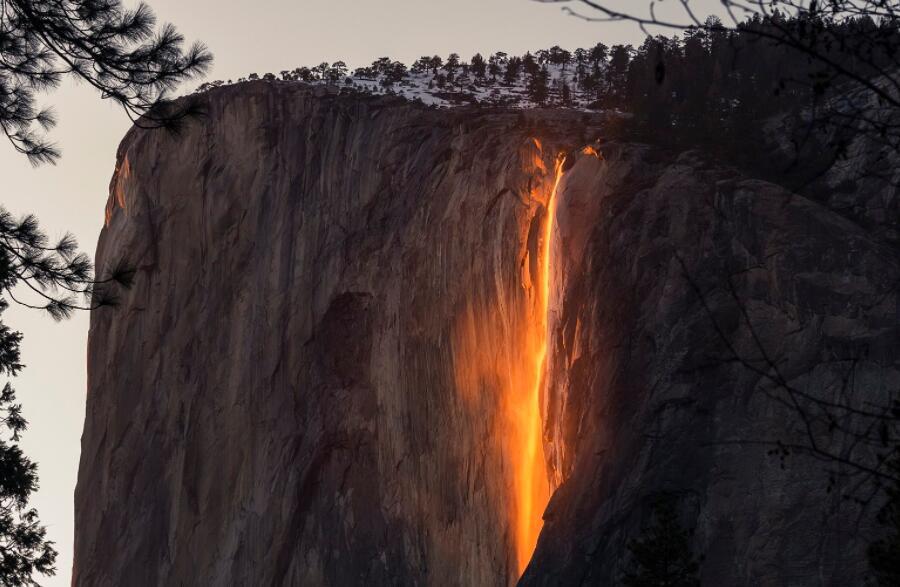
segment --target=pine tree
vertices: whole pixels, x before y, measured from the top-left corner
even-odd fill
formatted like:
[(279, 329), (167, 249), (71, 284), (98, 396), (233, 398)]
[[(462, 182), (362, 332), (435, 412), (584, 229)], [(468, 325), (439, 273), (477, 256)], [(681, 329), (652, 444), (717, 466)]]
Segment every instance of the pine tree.
[(401, 82), (408, 74), (406, 67), (402, 62), (394, 61), (384, 73), (384, 81), (390, 82), (385, 85), (391, 86), (395, 83)]
[[(0, 585), (37, 585), (33, 578), (36, 573), (48, 576), (54, 575), (57, 555), (53, 542), (47, 539), (45, 528), (39, 523), (37, 511), (28, 507), (29, 498), (38, 487), (37, 466), (25, 456), (18, 445), (21, 434), (28, 424), (21, 414), (21, 405), (17, 403), (14, 390), (7, 381), (0, 393), (0, 554)], [(10, 330), (5, 324), (0, 323), (0, 371), (9, 376), (15, 376), (22, 367), (19, 363), (21, 334)], [(7, 303), (0, 299), (0, 315), (7, 307)]]
[(536, 104), (542, 105), (546, 102), (548, 95), (548, 89), (549, 73), (546, 66), (540, 69), (533, 75), (529, 79), (526, 90), (530, 100)]
[(507, 62), (508, 55), (504, 52), (500, 51), (493, 54), (489, 59), (488, 71), (494, 81), (502, 73), (503, 69)]
[(592, 74), (582, 77), (579, 85), (584, 92), (589, 95), (596, 90), (598, 85), (597, 78)]
[(451, 53), (444, 64), (443, 69), (447, 72), (446, 76), (447, 82), (452, 82), (455, 78), (456, 72), (460, 66), (460, 56), (456, 53)]
[[(314, 77), (313, 73), (311, 69), (307, 67), (299, 67), (294, 70), (294, 74), (296, 79), (307, 82), (313, 81)], [(361, 78), (360, 70), (364, 69), (369, 72), (369, 68), (358, 68), (356, 71), (356, 75), (360, 75)]]
[(569, 51), (565, 50), (558, 46), (553, 46), (548, 52), (548, 62), (555, 65), (561, 65), (564, 71), (573, 58)]
[(631, 45), (617, 45), (612, 48), (607, 76), (606, 84), (609, 94), (608, 98), (613, 106), (620, 106), (624, 105), (625, 99), (627, 77), (633, 49)]
[(168, 92), (181, 82), (205, 71), (211, 62), (211, 56), (204, 46), (196, 44), (186, 51), (182, 51), (183, 37), (169, 24), (156, 31), (155, 16), (144, 3), (131, 10), (125, 9), (119, 0), (6, 0), (0, 4), (0, 127), (14, 147), (36, 164), (54, 162), (61, 153), (43, 134), (57, 122), (51, 109), (38, 110), (36, 93), (53, 89), (68, 75), (79, 79), (122, 107), (133, 120), (140, 118), (140, 126), (174, 128), (188, 116), (197, 113), (196, 105), (188, 101), (181, 102), (179, 109), (161, 107), (168, 100)]
[(569, 86), (567, 83), (563, 82), (561, 86), (560, 93), (560, 98), (563, 105), (569, 105), (571, 101), (571, 91)]
[(529, 76), (534, 76), (540, 69), (534, 57), (530, 52), (526, 52), (526, 54), (522, 58), (522, 62), (525, 74)]
[(513, 85), (518, 79), (520, 71), (522, 67), (522, 59), (518, 57), (513, 57), (508, 60), (504, 76), (504, 82), (508, 85)]
[[(392, 60), (388, 57), (382, 57), (374, 61), (373, 61), (371, 66), (374, 72), (379, 75), (386, 75), (391, 68)], [(327, 66), (327, 63), (323, 64)]]
[(485, 77), (487, 64), (483, 57), (480, 53), (476, 53), (471, 59), (471, 69), (477, 79), (482, 79)]
[(644, 528), (640, 537), (630, 542), (628, 548), (632, 556), (632, 569), (625, 573), (622, 582), (626, 587), (699, 587), (699, 565), (694, 559), (691, 549), (692, 532), (684, 529), (679, 524), (673, 496), (664, 495), (659, 497), (654, 504), (653, 510), (654, 524)]
[(431, 66), (430, 63), (432, 57), (426, 56), (422, 56), (414, 62), (410, 68), (410, 71), (415, 74), (420, 74), (425, 72), (429, 70)]
[(586, 63), (588, 59), (589, 55), (589, 51), (583, 48), (578, 48), (573, 52), (576, 63), (580, 65)]
[(434, 55), (430, 60), (429, 64), (433, 75), (438, 75), (438, 71), (443, 65), (443, 60), (440, 56)]
[(333, 62), (327, 73), (327, 78), (330, 83), (337, 83), (346, 77), (348, 70), (346, 63), (342, 61)]
[(588, 54), (590, 59), (593, 64), (599, 64), (605, 62), (609, 54), (609, 50), (607, 46), (601, 42), (596, 45), (590, 50)]

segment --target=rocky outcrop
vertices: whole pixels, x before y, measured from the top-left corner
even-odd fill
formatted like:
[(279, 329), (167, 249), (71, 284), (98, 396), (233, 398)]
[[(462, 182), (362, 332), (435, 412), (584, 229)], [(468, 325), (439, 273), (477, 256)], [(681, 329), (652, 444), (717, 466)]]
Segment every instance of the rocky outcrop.
[[(518, 405), (533, 374), (542, 235), (558, 152), (567, 152), (552, 231), (548, 367), (541, 401), (543, 446), (553, 492), (538, 545), (522, 585), (615, 585), (627, 563), (627, 541), (640, 534), (654, 495), (674, 495), (683, 524), (692, 527), (705, 585), (859, 585), (868, 518), (844, 496), (855, 481), (839, 475), (830, 488), (826, 463), (795, 454), (770, 456), (771, 441), (800, 445), (814, 437), (828, 453), (868, 457), (823, 423), (818, 400), (883, 399), (900, 384), (899, 259), (893, 242), (820, 203), (710, 163), (696, 152), (673, 156), (643, 145), (595, 143), (603, 121), (574, 112), (473, 109), (432, 110), (385, 97), (345, 95), (295, 84), (258, 82), (216, 89), (200, 96), (208, 115), (188, 126), (181, 138), (133, 130), (121, 145), (96, 261), (101, 268), (124, 259), (138, 270), (117, 308), (92, 313), (88, 354), (88, 403), (76, 500), (75, 585), (345, 585), (364, 584), (503, 585), (518, 580), (517, 521)], [(798, 419), (798, 406), (817, 415), (808, 432)]]

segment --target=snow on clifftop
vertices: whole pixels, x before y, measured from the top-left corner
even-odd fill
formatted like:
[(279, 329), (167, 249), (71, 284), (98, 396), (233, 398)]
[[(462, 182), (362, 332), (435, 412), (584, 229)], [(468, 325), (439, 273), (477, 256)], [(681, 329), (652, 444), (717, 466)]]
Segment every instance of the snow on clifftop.
[(385, 57), (373, 62), (371, 66), (358, 68), (351, 73), (344, 62), (324, 63), (314, 67), (304, 67), (282, 71), (279, 76), (269, 73), (262, 76), (251, 74), (246, 78), (206, 83), (198, 88), (199, 92), (223, 85), (259, 79), (295, 81), (311, 84), (330, 85), (377, 95), (392, 95), (436, 107), (448, 107), (470, 104), (481, 104), (525, 108), (548, 106), (578, 109), (599, 109), (598, 100), (608, 83), (608, 50), (603, 44), (589, 50), (579, 49), (572, 53), (557, 47), (518, 57), (497, 53), (486, 59), (477, 54), (468, 62), (461, 61), (457, 54), (451, 54), (445, 61), (437, 56), (420, 58), (410, 67)]

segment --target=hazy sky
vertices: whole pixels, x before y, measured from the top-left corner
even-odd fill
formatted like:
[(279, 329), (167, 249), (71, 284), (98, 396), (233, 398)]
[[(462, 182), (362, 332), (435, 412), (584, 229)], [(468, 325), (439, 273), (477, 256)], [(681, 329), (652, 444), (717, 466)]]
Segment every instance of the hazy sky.
[[(384, 55), (409, 63), (424, 54), (460, 53), (466, 59), (477, 51), (486, 54), (500, 50), (513, 54), (558, 45), (571, 49), (602, 41), (608, 45), (624, 42), (639, 43), (643, 35), (633, 24), (588, 23), (560, 13), (560, 6), (524, 0), (269, 0), (147, 0), (162, 21), (174, 22), (189, 40), (204, 40), (216, 57), (209, 79), (226, 79), (342, 59), (355, 68)], [(26, 369), (14, 383), (30, 426), (23, 439), (24, 451), (39, 464), (41, 488), (33, 502), (60, 552), (58, 576), (43, 583), (56, 586), (70, 585), (73, 525), (73, 501), (84, 413), (87, 318), (83, 313), (60, 325), (35, 312), (12, 307), (3, 320), (25, 334), (23, 352)], [(3, 190), (0, 203), (14, 213), (34, 212), (52, 237), (73, 231), (85, 251), (93, 254), (102, 221), (117, 144), (129, 126), (127, 116), (86, 87), (69, 81), (42, 101), (55, 105), (61, 122), (52, 134), (64, 151), (59, 165), (34, 169), (10, 148), (0, 145), (0, 163)], [(637, 5), (639, 0), (625, 0), (623, 6)], [(718, 0), (698, 3), (714, 8)]]

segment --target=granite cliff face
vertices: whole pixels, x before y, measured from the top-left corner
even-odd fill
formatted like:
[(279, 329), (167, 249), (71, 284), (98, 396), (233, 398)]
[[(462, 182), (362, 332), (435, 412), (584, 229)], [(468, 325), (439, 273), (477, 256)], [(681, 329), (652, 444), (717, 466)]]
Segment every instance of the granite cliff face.
[[(852, 585), (863, 573), (856, 509), (827, 491), (822, 464), (800, 459), (784, 469), (753, 442), (793, 434), (797, 422), (765, 375), (768, 357), (778, 357), (780, 377), (826, 395), (852, 356), (860, 393), (883, 394), (900, 382), (896, 248), (820, 204), (710, 164), (694, 153), (671, 158), (641, 145), (602, 144), (582, 150), (602, 134), (602, 121), (577, 113), (426, 109), (392, 99), (335, 94), (298, 85), (260, 82), (217, 89), (202, 96), (209, 114), (179, 138), (133, 131), (121, 145), (97, 255), (99, 268), (124, 258), (139, 270), (117, 308), (92, 314), (88, 356), (88, 403), (76, 500), (75, 585), (339, 585), (364, 584), (501, 585), (516, 582), (527, 560), (528, 527), (551, 496), (537, 550), (521, 582), (540, 585), (615, 584), (624, 565), (625, 545), (646, 520), (648, 499), (662, 491), (675, 494), (685, 523), (697, 528), (695, 550), (704, 554), (703, 579), (714, 585)], [(533, 463), (526, 447), (534, 424), (541, 441)], [(548, 204), (555, 192), (555, 221), (547, 241)], [(548, 372), (539, 387), (545, 342)]]
[[(77, 493), (76, 585), (424, 584), (504, 584), (518, 577), (516, 511), (518, 449), (514, 386), (530, 387), (534, 366), (523, 344), (533, 327), (538, 242), (558, 149), (550, 132), (535, 141), (536, 127), (547, 123), (518, 114), (433, 111), (392, 99), (333, 95), (296, 85), (259, 83), (219, 89), (204, 96), (208, 116), (176, 140), (159, 133), (133, 133), (123, 141), (97, 255), (99, 268), (125, 257), (138, 270), (135, 284), (115, 311), (94, 313), (90, 331), (88, 407)], [(560, 128), (586, 130), (583, 116), (561, 115), (554, 119)], [(536, 439), (541, 425), (535, 404)]]
[[(562, 250), (557, 264), (544, 436), (552, 476), (560, 485), (545, 514), (546, 523), (523, 585), (613, 585), (628, 565), (627, 544), (650, 519), (652, 501), (662, 493), (676, 499), (683, 527), (694, 528), (693, 551), (704, 558), (700, 576), (704, 585), (861, 585), (866, 575), (865, 546), (872, 538), (871, 511), (852, 501), (860, 479), (837, 461), (872, 464), (872, 450), (853, 433), (871, 422), (822, 405), (886, 406), (900, 384), (900, 252), (882, 230), (872, 230), (814, 200), (710, 164), (693, 151), (668, 158), (647, 147), (608, 145), (603, 160), (582, 156), (562, 180), (554, 246)], [(768, 454), (776, 442), (795, 447), (784, 460)], [(829, 488), (828, 471), (846, 472)], [(829, 429), (828, 414), (837, 414), (836, 430)], [(815, 447), (820, 461), (801, 449)]]

